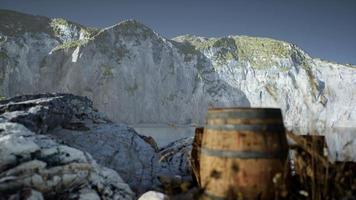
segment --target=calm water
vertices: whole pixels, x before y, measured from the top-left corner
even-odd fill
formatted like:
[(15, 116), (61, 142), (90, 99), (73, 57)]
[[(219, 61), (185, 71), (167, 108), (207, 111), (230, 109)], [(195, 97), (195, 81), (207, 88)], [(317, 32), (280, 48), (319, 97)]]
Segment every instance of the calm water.
[[(356, 161), (356, 128), (352, 127), (338, 127), (332, 128), (326, 130), (322, 135), (325, 135), (328, 147), (329, 153), (329, 159), (332, 161), (338, 160), (341, 161)], [(133, 125), (136, 131), (140, 134), (153, 137), (157, 143), (160, 148), (176, 140), (186, 137), (193, 137), (194, 133), (195, 127), (189, 126), (180, 126), (158, 125), (149, 125)]]
[(159, 147), (162, 147), (172, 142), (182, 138), (189, 137), (193, 137), (195, 132), (195, 127), (189, 126), (179, 126), (159, 125), (150, 125), (144, 124), (146, 125), (132, 125), (136, 131), (140, 134), (147, 136), (150, 136), (154, 138)]

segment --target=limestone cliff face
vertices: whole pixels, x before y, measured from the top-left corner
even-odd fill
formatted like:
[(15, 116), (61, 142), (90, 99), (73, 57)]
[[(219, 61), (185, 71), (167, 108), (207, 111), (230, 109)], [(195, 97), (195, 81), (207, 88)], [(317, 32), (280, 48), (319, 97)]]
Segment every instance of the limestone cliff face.
[[(0, 90), (2, 96), (13, 96), (17, 94), (44, 92), (69, 92), (90, 97), (101, 112), (106, 112), (110, 118), (118, 122), (135, 123), (165, 123), (180, 124), (203, 123), (206, 110), (209, 106), (249, 106), (280, 107), (283, 111), (286, 124), (291, 127), (296, 127), (304, 132), (313, 129), (322, 130), (326, 127), (341, 126), (350, 126), (356, 123), (356, 108), (352, 105), (356, 104), (356, 67), (351, 65), (342, 65), (312, 58), (296, 46), (285, 42), (264, 38), (241, 36), (232, 36), (221, 38), (205, 38), (187, 35), (169, 40), (159, 35), (147, 27), (133, 20), (125, 21), (113, 26), (98, 31), (61, 19), (50, 19), (42, 17), (36, 17), (8, 11), (1, 11), (0, 42)], [(33, 30), (33, 24), (39, 25), (40, 29)], [(15, 16), (17, 20), (9, 20)]]
[(17, 94), (30, 93), (34, 93), (38, 92), (39, 78), (39, 71), (45, 57), (55, 48), (60, 48), (64, 46), (69, 47), (75, 40), (88, 38), (91, 34), (95, 34), (95, 30), (61, 19), (51, 19), (44, 17), (34, 16), (6, 10), (0, 10), (0, 86), (0, 96), (4, 96), (9, 97)]
[(266, 38), (259, 38), (243, 36), (231, 36), (223, 38), (206, 38), (187, 35), (175, 38), (174, 40), (191, 44), (208, 58), (212, 63), (215, 70), (219, 75), (220, 79), (224, 80), (230, 85), (244, 92), (251, 105), (255, 107), (279, 107), (283, 110), (284, 118), (286, 125), (290, 127), (297, 127), (303, 132), (316, 129), (320, 131), (327, 127), (348, 127), (356, 125), (356, 108), (353, 106), (356, 102), (356, 70), (355, 66), (337, 64), (312, 58), (303, 51), (294, 45), (284, 42)]

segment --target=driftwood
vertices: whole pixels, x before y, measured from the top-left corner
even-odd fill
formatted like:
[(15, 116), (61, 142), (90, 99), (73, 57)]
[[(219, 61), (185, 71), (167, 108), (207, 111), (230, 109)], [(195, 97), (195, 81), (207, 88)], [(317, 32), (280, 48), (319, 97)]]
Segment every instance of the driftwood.
[(191, 163), (193, 174), (198, 185), (201, 186), (200, 177), (200, 152), (202, 141), (204, 129), (203, 127), (199, 127), (195, 129), (195, 133), (192, 150), (191, 155)]
[(292, 166), (291, 170), (292, 172), (289, 181), (288, 195), (289, 199), (309, 199), (313, 200), (330, 199), (347, 199), (354, 198), (356, 193), (356, 163), (352, 162), (339, 162), (331, 163), (328, 158), (327, 151), (327, 146), (324, 136), (314, 135), (297, 135), (287, 130), (287, 136), (296, 143), (291, 145), (290, 146)]

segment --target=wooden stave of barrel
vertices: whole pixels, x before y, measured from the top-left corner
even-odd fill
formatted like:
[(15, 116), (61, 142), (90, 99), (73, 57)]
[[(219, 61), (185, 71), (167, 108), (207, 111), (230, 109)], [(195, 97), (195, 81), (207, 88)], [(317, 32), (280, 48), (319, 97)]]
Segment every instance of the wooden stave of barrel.
[(206, 121), (207, 124), (204, 130), (202, 145), (200, 152), (200, 182), (205, 191), (203, 195), (204, 199), (273, 199), (275, 191), (273, 178), (279, 177), (283, 177), (288, 151), (288, 147), (280, 109), (270, 108), (216, 108), (208, 110)]

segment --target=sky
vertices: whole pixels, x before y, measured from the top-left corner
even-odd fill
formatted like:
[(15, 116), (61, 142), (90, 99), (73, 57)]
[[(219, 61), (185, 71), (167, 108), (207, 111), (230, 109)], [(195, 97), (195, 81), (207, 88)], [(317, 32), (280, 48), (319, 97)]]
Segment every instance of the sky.
[(126, 19), (135, 19), (150, 27), (164, 37), (171, 38), (179, 35), (188, 34), (209, 37), (219, 37), (231, 35), (243, 35), (268, 37), (296, 44), (314, 57), (346, 64), (356, 64), (356, 0), (56, 0), (0, 0), (0, 9), (8, 9), (38, 15), (50, 17), (61, 17), (90, 27), (107, 27)]

